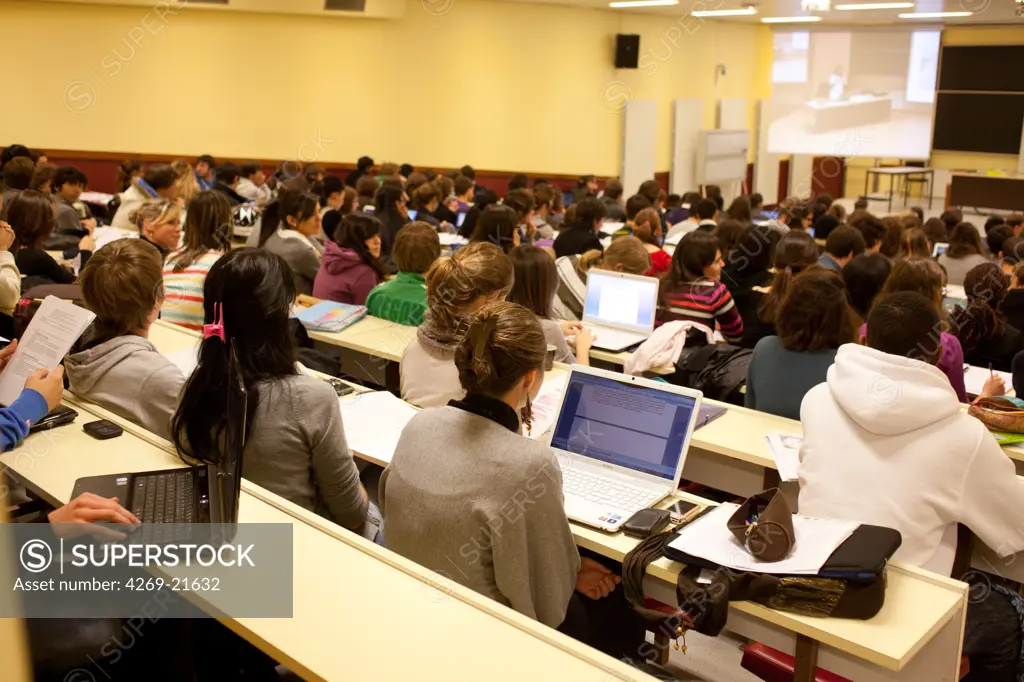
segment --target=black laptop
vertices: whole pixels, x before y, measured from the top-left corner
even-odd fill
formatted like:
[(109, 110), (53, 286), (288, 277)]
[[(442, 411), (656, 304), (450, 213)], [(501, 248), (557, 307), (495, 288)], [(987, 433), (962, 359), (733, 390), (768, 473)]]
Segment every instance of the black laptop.
[(229, 392), (226, 408), (227, 422), (224, 454), (221, 466), (205, 465), (195, 467), (122, 474), (113, 474), (81, 478), (76, 481), (72, 499), (87, 491), (106, 498), (115, 497), (143, 523), (164, 523), (185, 524), (200, 523), (233, 524), (237, 522), (241, 477), (241, 464), (245, 441), (247, 410), (247, 395), (233, 348), (229, 358)]

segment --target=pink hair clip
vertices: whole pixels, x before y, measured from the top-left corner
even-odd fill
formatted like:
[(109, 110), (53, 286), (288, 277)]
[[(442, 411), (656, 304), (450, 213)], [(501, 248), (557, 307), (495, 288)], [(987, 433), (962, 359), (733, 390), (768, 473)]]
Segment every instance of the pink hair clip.
[(226, 340), (223, 321), (222, 303), (214, 303), (214, 312), (215, 320), (213, 324), (203, 324), (203, 336), (204, 340), (213, 337), (218, 337), (225, 344)]

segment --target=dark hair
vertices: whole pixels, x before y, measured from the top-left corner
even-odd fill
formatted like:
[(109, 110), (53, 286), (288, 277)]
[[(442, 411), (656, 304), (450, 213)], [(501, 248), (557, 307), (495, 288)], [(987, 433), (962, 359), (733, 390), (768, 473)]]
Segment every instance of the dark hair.
[(310, 219), (318, 210), (318, 198), (313, 194), (300, 189), (285, 186), (279, 192), (277, 198), (265, 207), (262, 216), (261, 229), (258, 243), (261, 248), (269, 238), (288, 217), (293, 217), (300, 223)]
[(325, 173), (321, 167), (313, 163), (308, 163), (302, 170), (303, 176), (308, 184), (312, 184), (317, 182), (317, 176)]
[(812, 224), (828, 212), (828, 207), (825, 203), (818, 202), (813, 205), (811, 214), (812, 218)]
[(804, 219), (810, 217), (810, 213), (806, 206), (802, 205), (793, 205), (787, 208), (782, 206), (779, 217), (786, 216), (788, 225), (797, 225), (797, 229), (804, 229), (802, 222)]
[(946, 256), (950, 258), (962, 258), (974, 254), (982, 255), (982, 246), (980, 236), (977, 230), (973, 224), (966, 222), (961, 222), (954, 227), (949, 239), (949, 247), (946, 252)]
[(199, 346), (198, 365), (185, 384), (177, 410), (171, 420), (172, 437), (180, 457), (187, 463), (205, 462), (218, 465), (224, 456), (221, 448), (228, 415), (224, 412), (228, 397), (229, 349), (234, 349), (248, 398), (246, 437), (252, 428), (263, 382), (296, 374), (297, 350), (289, 319), (295, 294), (294, 278), (286, 260), (264, 249), (242, 248), (227, 253), (210, 268), (204, 283), (204, 322), (213, 324), (218, 318), (214, 306), (220, 306), (226, 342), (215, 336), (204, 339)]
[(196, 162), (197, 166), (200, 163), (206, 163), (212, 168), (216, 167), (216, 162), (214, 157), (208, 154), (204, 154), (197, 157)]
[(0, 152), (0, 168), (15, 158), (24, 157), (32, 159), (32, 153), (25, 145), (19, 144), (11, 144), (4, 148), (2, 152)]
[(765, 294), (758, 309), (758, 315), (766, 323), (775, 324), (779, 306), (785, 295), (792, 280), (795, 276), (816, 263), (818, 259), (818, 248), (813, 238), (805, 231), (794, 230), (787, 233), (779, 240), (774, 253), (774, 261), (775, 275), (769, 292)]
[(511, 191), (519, 189), (526, 189), (529, 185), (529, 179), (527, 175), (520, 173), (511, 176), (508, 185), (508, 190)]
[(408, 178), (404, 188), (411, 198), (415, 192), (420, 186), (427, 184), (429, 180), (425, 174), (421, 172), (412, 172)]
[(232, 162), (226, 162), (217, 167), (216, 172), (216, 181), (225, 185), (230, 185), (237, 181), (240, 176), (240, 169), (238, 165)]
[(661, 217), (658, 211), (653, 208), (645, 208), (635, 216), (634, 227), (634, 234), (641, 242), (660, 247), (662, 240), (662, 226)]
[(115, 180), (117, 189), (119, 193), (127, 190), (131, 185), (133, 175), (141, 171), (142, 166), (141, 161), (134, 159), (128, 159), (121, 162), (118, 167)]
[(781, 343), (788, 350), (799, 352), (811, 352), (837, 348), (843, 344), (853, 341), (856, 331), (856, 322), (849, 305), (843, 281), (836, 273), (819, 266), (812, 266), (795, 277), (780, 304), (775, 323)]
[(380, 187), (375, 177), (364, 175), (356, 181), (356, 191), (360, 201), (361, 206), (373, 203), (376, 193)]
[(643, 210), (651, 208), (652, 206), (651, 202), (644, 196), (637, 194), (629, 198), (626, 202), (624, 211), (626, 220), (635, 220), (636, 216)]
[(178, 178), (175, 170), (169, 164), (155, 164), (146, 168), (142, 178), (153, 190), (157, 191), (171, 188), (176, 182)]
[(93, 335), (108, 340), (145, 327), (155, 307), (164, 297), (161, 254), (155, 246), (143, 239), (119, 239), (97, 251), (82, 270), (79, 282), (86, 305), (96, 316)]
[(750, 195), (749, 200), (752, 209), (763, 206), (764, 200), (762, 194), (758, 193), (754, 193)]
[(509, 302), (516, 303), (523, 306), (542, 318), (551, 318), (553, 299), (559, 285), (559, 280), (554, 260), (544, 249), (530, 245), (523, 245), (510, 250), (509, 255), (515, 273), (513, 286), (507, 298)]
[(510, 252), (514, 246), (514, 235), (518, 226), (519, 218), (514, 209), (505, 205), (490, 205), (483, 210), (476, 224), (470, 242), (486, 242), (496, 245), (506, 253)]
[(823, 192), (817, 195), (817, 203), (821, 203), (825, 205), (826, 210), (834, 201), (831, 195), (826, 192)]
[(457, 196), (463, 195), (470, 191), (474, 188), (474, 183), (472, 179), (464, 175), (460, 175), (454, 179), (454, 191)]
[(262, 166), (256, 161), (248, 161), (241, 164), (240, 169), (240, 176), (248, 179), (261, 170)]
[(417, 221), (404, 226), (398, 231), (393, 248), (393, 257), (399, 272), (410, 272), (420, 274), (426, 273), (434, 262), (440, 257), (441, 249), (439, 236), (435, 229), (427, 222)]
[(948, 238), (948, 230), (945, 222), (938, 218), (930, 218), (925, 221), (922, 228), (932, 245), (936, 243), (945, 243)]
[[(904, 217), (900, 216), (888, 216), (880, 220), (884, 230), (878, 252), (890, 258), (894, 258), (900, 255), (901, 246), (903, 242), (903, 234), (906, 229), (904, 226)], [(861, 231), (874, 229), (869, 222), (861, 221), (860, 226)]]
[(75, 167), (71, 166), (64, 166), (57, 169), (51, 184), (52, 189), (56, 192), (65, 184), (79, 185), (83, 187), (87, 186), (88, 181), (87, 177), (82, 171)]
[(964, 288), (967, 298), (967, 307), (956, 306), (950, 316), (950, 326), (960, 342), (965, 354), (971, 352), (983, 341), (1002, 337), (1005, 332), (1005, 317), (1000, 308), (1009, 286), (1009, 276), (1004, 273), (999, 265), (988, 262), (977, 265), (966, 274), (964, 281)]
[(35, 165), (30, 157), (18, 156), (3, 165), (3, 184), (6, 190), (26, 190), (30, 187), (35, 170)]
[(570, 227), (577, 229), (581, 229), (592, 232), (594, 229), (594, 223), (603, 220), (607, 215), (607, 207), (603, 202), (594, 197), (589, 197), (580, 201), (575, 204), (575, 218), (573, 223)]
[(30, 184), (29, 189), (42, 191), (45, 184), (50, 183), (50, 190), (44, 193), (52, 193), (52, 181), (55, 176), (58, 168), (52, 164), (45, 163), (36, 165)]
[(364, 173), (372, 168), (374, 164), (374, 162), (372, 158), (368, 156), (363, 156), (358, 159), (357, 164), (357, 168)]
[(503, 203), (515, 211), (520, 221), (524, 220), (535, 207), (535, 203), (534, 194), (528, 189), (521, 188), (510, 191), (505, 198)]
[(887, 257), (877, 253), (862, 253), (851, 260), (842, 270), (842, 278), (849, 296), (849, 300), (853, 309), (862, 319), (866, 319), (874, 299), (882, 288), (890, 274), (892, 265)]
[(1006, 223), (1013, 228), (1017, 228), (1024, 224), (1024, 215), (1018, 214), (1014, 213), (1016, 214), (1012, 214), (1006, 218)]
[(340, 247), (352, 250), (359, 255), (361, 260), (375, 271), (378, 277), (378, 281), (383, 281), (385, 274), (379, 259), (371, 254), (365, 242), (370, 239), (381, 234), (381, 222), (376, 217), (364, 214), (353, 213), (343, 217), (340, 226), (335, 229), (332, 240)]
[(879, 297), (883, 297), (900, 291), (913, 291), (930, 300), (937, 309), (941, 308), (944, 277), (943, 271), (936, 261), (929, 257), (912, 257), (896, 260), (890, 274), (882, 288)]
[(825, 249), (828, 254), (837, 259), (849, 257), (851, 255), (856, 256), (866, 251), (866, 245), (863, 233), (859, 230), (848, 225), (841, 225), (830, 233), (826, 240)]
[(326, 175), (320, 185), (321, 206), (327, 206), (328, 198), (333, 194), (340, 193), (344, 193), (345, 186), (341, 178), (333, 175)]
[(660, 186), (656, 180), (647, 180), (642, 183), (638, 189), (637, 193), (643, 196), (649, 200), (652, 206), (655, 206), (660, 197), (662, 191)]
[(1003, 245), (1006, 240), (1014, 237), (1013, 229), (1004, 223), (1000, 223), (989, 230), (986, 236), (986, 242), (990, 252), (993, 256), (997, 256), (1003, 251)]
[[(719, 209), (717, 204), (714, 200), (708, 199), (703, 199), (698, 201), (695, 210), (697, 217), (701, 220), (709, 220), (714, 218), (715, 214)], [(693, 207), (691, 207), (691, 215), (693, 211)]]
[(937, 364), (941, 353), (941, 335), (937, 333), (941, 322), (938, 312), (933, 303), (917, 292), (903, 291), (880, 298), (869, 313), (867, 321), (867, 343), (870, 348), (892, 355), (920, 360), (930, 364)]
[(553, 204), (556, 193), (556, 189), (550, 185), (540, 185), (534, 184), (532, 192), (535, 208), (539, 209), (544, 206), (551, 208)]
[(486, 188), (480, 188), (475, 193), (474, 204), (467, 213), (462, 225), (458, 230), (460, 235), (467, 238), (472, 237), (482, 212), (489, 206), (498, 203), (498, 198), (495, 192)]
[(1024, 238), (1011, 236), (1004, 241), (1001, 247), (1002, 258), (1004, 263), (1016, 264), (1024, 258)]
[(12, 254), (24, 248), (30, 248), (40, 246), (50, 235), (54, 228), (54, 213), (52, 201), (48, 195), (34, 190), (24, 190), (17, 195), (6, 209), (7, 220), (15, 232), (15, 241), (11, 248)]
[(543, 371), (546, 352), (546, 343), (543, 330), (535, 314), (517, 304), (505, 302), (493, 302), (484, 306), (472, 316), (466, 333), (456, 349), (454, 360), (459, 373), (460, 383), (467, 393), (497, 396), (507, 393), (531, 370)]
[(955, 227), (963, 221), (963, 214), (959, 209), (951, 208), (947, 208), (938, 218), (945, 223), (947, 230), (947, 234), (951, 233)]
[(727, 266), (726, 272), (729, 277), (743, 279), (766, 272), (772, 268), (774, 261), (777, 245), (781, 238), (780, 232), (767, 226), (749, 225), (741, 231), (733, 248), (726, 257)]
[(189, 205), (184, 224), (184, 247), (178, 254), (168, 260), (168, 264), (173, 264), (173, 271), (180, 273), (189, 267), (205, 253), (210, 250), (225, 253), (231, 249), (231, 239), (233, 232), (232, 209), (227, 199), (222, 193), (212, 190), (198, 192)]
[(744, 223), (730, 218), (722, 221), (718, 222), (712, 233), (718, 241), (720, 251), (724, 259), (732, 251), (744, 229)]
[(1005, 224), (1005, 220), (1003, 216), (996, 214), (992, 214), (985, 220), (984, 228), (986, 235), (992, 228), (996, 226)]
[(675, 193), (670, 193), (666, 199), (666, 208), (678, 208), (682, 202), (682, 199), (680, 195)]
[(621, 197), (624, 191), (622, 183), (616, 178), (611, 178), (606, 183), (603, 192), (603, 196), (614, 201), (618, 201)]
[(886, 231), (886, 226), (878, 219), (874, 215), (866, 214), (850, 220), (849, 225), (857, 230), (861, 233), (866, 249), (872, 249), (885, 237)]
[(854, 206), (854, 211), (867, 210), (869, 206), (869, 201), (865, 198), (860, 198), (855, 201)]
[(328, 239), (334, 241), (334, 235), (341, 224), (343, 214), (339, 211), (335, 209), (330, 209), (323, 213), (321, 220), (321, 228)]
[(696, 204), (702, 199), (701, 195), (697, 192), (690, 191), (692, 192), (686, 192), (682, 197), (682, 204), (688, 204), (692, 213), (696, 208)]
[(752, 211), (750, 201), (747, 197), (740, 196), (734, 199), (726, 212), (727, 216), (732, 219), (739, 222), (743, 225), (749, 224), (752, 220)]
[(922, 229), (916, 228), (912, 228), (905, 231), (902, 237), (899, 254), (901, 258), (916, 257), (920, 257), (927, 258), (931, 256), (932, 248), (926, 234)]
[(687, 233), (683, 237), (673, 254), (669, 271), (664, 280), (663, 294), (671, 293), (678, 289), (681, 284), (695, 281), (704, 277), (704, 269), (708, 267), (714, 263), (719, 252), (718, 240), (708, 231), (697, 230)]
[(461, 175), (465, 176), (471, 180), (475, 180), (475, 172), (472, 166), (468, 165), (464, 165), (460, 170)]
[(415, 170), (411, 164), (407, 163), (404, 163), (400, 165), (398, 173), (402, 176), (408, 178)]

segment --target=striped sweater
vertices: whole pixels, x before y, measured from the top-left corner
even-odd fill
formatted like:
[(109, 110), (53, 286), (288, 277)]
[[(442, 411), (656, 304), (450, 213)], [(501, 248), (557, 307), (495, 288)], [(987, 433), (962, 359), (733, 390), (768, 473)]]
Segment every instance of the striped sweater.
[(715, 321), (725, 339), (732, 343), (739, 343), (743, 333), (743, 321), (726, 286), (720, 281), (701, 278), (693, 282), (681, 282), (675, 291), (665, 292), (660, 313), (663, 322), (682, 320), (700, 323), (714, 329)]
[(165, 289), (165, 298), (161, 308), (161, 319), (195, 330), (201, 329), (204, 321), (204, 285), (206, 276), (212, 266), (223, 254), (217, 251), (209, 250), (181, 272), (174, 272), (174, 265), (180, 252), (176, 251), (169, 255), (163, 269), (163, 278)]

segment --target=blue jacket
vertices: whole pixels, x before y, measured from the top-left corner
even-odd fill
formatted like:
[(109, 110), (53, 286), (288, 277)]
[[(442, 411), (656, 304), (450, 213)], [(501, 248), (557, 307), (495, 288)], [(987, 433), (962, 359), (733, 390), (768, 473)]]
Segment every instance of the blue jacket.
[(49, 411), (46, 401), (40, 393), (31, 389), (24, 389), (18, 399), (8, 407), (0, 410), (0, 450), (6, 452), (20, 443), (28, 434), (30, 427), (45, 416)]

